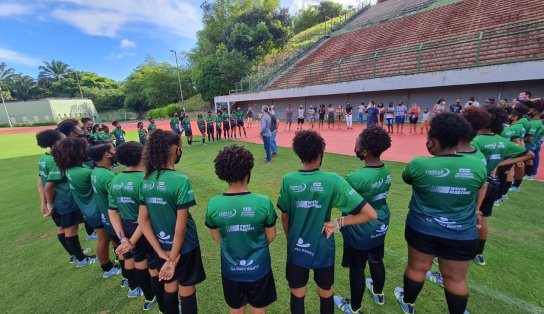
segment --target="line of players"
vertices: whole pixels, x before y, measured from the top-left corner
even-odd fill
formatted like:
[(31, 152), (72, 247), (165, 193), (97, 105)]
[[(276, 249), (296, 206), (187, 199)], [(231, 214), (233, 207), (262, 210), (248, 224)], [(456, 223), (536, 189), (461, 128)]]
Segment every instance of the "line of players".
[[(157, 300), (163, 313), (178, 313), (178, 293), (183, 313), (196, 313), (196, 285), (205, 279), (196, 228), (188, 209), (196, 204), (189, 178), (173, 170), (182, 155), (181, 139), (177, 134), (160, 130), (151, 133), (144, 150), (141, 144), (130, 141), (115, 148), (109, 143), (98, 142), (89, 148), (79, 125), (65, 121), (58, 126), (59, 131), (49, 130), (37, 134), (39, 146), (53, 148), (40, 159), (39, 188), (44, 216), (52, 216), (57, 226), (59, 241), (79, 268), (96, 262), (97, 257), (84, 255), (77, 239), (77, 226), (83, 216), (98, 232), (97, 256), (106, 276), (116, 272), (108, 254), (109, 242), (115, 247), (121, 263), (121, 270), (134, 296), (145, 295), (144, 309), (150, 309)], [(286, 275), (291, 289), (291, 313), (304, 313), (304, 299), (309, 272), (313, 270), (320, 298), (321, 313), (333, 313), (334, 303), (346, 313), (360, 313), (365, 284), (376, 303), (384, 304), (385, 268), (383, 264), (384, 239), (389, 227), (389, 210), (386, 199), (391, 182), (390, 173), (378, 157), (390, 146), (390, 137), (382, 128), (370, 127), (357, 138), (355, 153), (365, 163), (365, 167), (348, 175), (345, 180), (337, 175), (319, 170), (324, 155), (325, 141), (314, 131), (299, 131), (293, 141), (293, 149), (303, 164), (303, 170), (284, 175), (277, 204), (282, 213), (281, 220), (288, 244)], [(403, 171), (403, 180), (414, 187), (404, 234), (409, 247), (408, 263), (404, 276), (404, 288), (395, 288), (395, 296), (404, 313), (413, 313), (415, 301), (426, 278), (443, 285), (450, 313), (464, 313), (468, 300), (467, 272), (470, 261), (483, 252), (487, 230), (486, 217), (491, 216), (496, 169), (533, 159), (533, 153), (500, 136), (506, 116), (502, 108), (472, 108), (461, 115), (443, 113), (433, 118), (426, 147), (435, 158), (417, 157)], [(242, 313), (248, 303), (254, 313), (262, 313), (276, 298), (275, 286), (271, 270), (268, 244), (274, 239), (276, 214), (268, 197), (250, 193), (248, 187), (254, 157), (244, 148), (232, 146), (222, 150), (214, 161), (217, 176), (228, 183), (227, 192), (209, 200), (205, 223), (221, 246), (224, 296), (233, 313)], [(334, 231), (341, 229), (344, 236), (344, 254), (342, 266), (350, 268), (351, 299), (333, 296), (334, 268)], [(544, 103), (538, 99), (527, 102), (530, 124), (542, 132), (541, 115)], [(116, 176), (111, 172), (114, 157), (128, 168)], [(438, 257), (441, 275), (430, 273), (434, 257)], [(332, 207), (343, 211), (342, 217), (331, 220)], [(94, 170), (83, 166), (89, 157), (97, 164)], [(372, 279), (364, 280), (365, 263), (370, 267)], [(540, 133), (530, 133), (535, 141)]]

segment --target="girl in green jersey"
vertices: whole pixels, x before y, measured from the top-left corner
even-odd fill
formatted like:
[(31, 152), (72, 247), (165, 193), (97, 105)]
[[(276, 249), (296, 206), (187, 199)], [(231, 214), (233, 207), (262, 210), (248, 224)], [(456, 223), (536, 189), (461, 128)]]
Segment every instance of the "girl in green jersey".
[(145, 144), (146, 138), (147, 140), (148, 132), (144, 129), (144, 125), (143, 122), (138, 122), (137, 125), (137, 129), (139, 140), (139, 141), (141, 144)]

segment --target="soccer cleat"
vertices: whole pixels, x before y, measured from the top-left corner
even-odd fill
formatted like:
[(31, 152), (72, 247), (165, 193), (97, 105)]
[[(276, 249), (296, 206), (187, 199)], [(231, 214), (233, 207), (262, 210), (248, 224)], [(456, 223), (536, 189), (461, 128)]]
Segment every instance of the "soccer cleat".
[(527, 175), (526, 175), (522, 178), (525, 180), (534, 180), (533, 176)]
[(375, 302), (380, 305), (383, 305), (385, 301), (383, 293), (379, 294), (376, 294), (373, 289), (373, 281), (371, 278), (367, 278), (366, 281), (366, 287), (367, 287)]
[(510, 187), (509, 191), (519, 192), (522, 190), (518, 187), (513, 186), (511, 187)]
[(486, 261), (483, 255), (482, 254), (478, 254), (473, 260), (475, 263), (481, 266), (485, 266), (486, 265)]
[(508, 200), (509, 198), (508, 194), (504, 194), (504, 196), (503, 194), (501, 198), (504, 200)]
[(426, 279), (443, 287), (444, 286), (443, 282), (443, 278), (440, 272), (435, 272), (427, 271), (426, 275)]
[(127, 292), (127, 297), (130, 298), (136, 298), (141, 296), (142, 294), (142, 292), (140, 288), (138, 287), (133, 290), (129, 289), (128, 294)]
[(120, 287), (123, 288), (128, 287), (128, 279), (124, 278), (121, 279)]
[(105, 278), (109, 278), (120, 274), (121, 272), (120, 268), (116, 267), (111, 267), (113, 268), (108, 271), (104, 271), (102, 277)]
[(90, 235), (86, 236), (86, 240), (89, 241), (96, 240), (97, 238), (96, 231), (95, 231)]
[(394, 289), (394, 293), (399, 305), (404, 313), (409, 314), (413, 314), (414, 312), (414, 308), (415, 308), (414, 304), (405, 303), (403, 300), (404, 292), (403, 288), (397, 287)]
[(83, 254), (87, 255), (87, 254), (91, 253), (91, 248), (86, 248), (82, 250)]
[(73, 255), (71, 255), (69, 259), (69, 263), (72, 264), (76, 262), (77, 260), (75, 256)]
[(343, 313), (350, 314), (363, 313), (359, 311), (360, 310), (354, 311), (352, 310), (350, 300), (346, 298), (343, 298), (339, 296), (334, 295), (333, 298), (335, 304)]
[(439, 261), (438, 257), (434, 257), (433, 259), (433, 263), (438, 266), (439, 265)]
[(149, 301), (150, 300), (144, 300), (143, 310), (146, 311), (148, 311), (152, 309), (157, 300), (156, 301), (156, 297), (154, 297), (153, 300)]
[(496, 206), (501, 206), (502, 202), (502, 199), (499, 199), (495, 201), (493, 205)]
[(97, 262), (97, 257), (95, 256), (88, 256), (82, 261), (77, 261), (76, 264), (76, 268), (79, 268), (88, 266)]

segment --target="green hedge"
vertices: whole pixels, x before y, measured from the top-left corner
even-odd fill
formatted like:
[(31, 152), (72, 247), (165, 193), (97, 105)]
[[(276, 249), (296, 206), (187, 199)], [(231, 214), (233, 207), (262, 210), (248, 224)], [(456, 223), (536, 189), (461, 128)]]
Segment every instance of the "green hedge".
[(180, 105), (176, 103), (177, 104), (170, 104), (165, 107), (149, 110), (147, 113), (147, 118), (150, 119), (167, 118), (171, 116), (174, 112), (178, 112), (178, 114), (181, 110), (181, 106)]

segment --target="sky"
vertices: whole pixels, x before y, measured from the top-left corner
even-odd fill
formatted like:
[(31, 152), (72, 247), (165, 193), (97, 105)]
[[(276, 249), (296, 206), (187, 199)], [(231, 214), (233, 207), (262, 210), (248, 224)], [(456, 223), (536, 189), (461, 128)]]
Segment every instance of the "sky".
[[(0, 0), (0, 62), (6, 62), (9, 68), (13, 68), (18, 72), (37, 77), (39, 67), (44, 61), (59, 60), (79, 71), (88, 71), (120, 81), (124, 80), (138, 65), (144, 62), (148, 55), (159, 61), (175, 63), (174, 54), (169, 50), (188, 51), (196, 45), (196, 32), (202, 28), (200, 4), (203, 0), (18, 0)], [(289, 8), (291, 13), (296, 13), (301, 7), (320, 1), (304, 0), (281, 0), (282, 6)], [(362, 0), (334, 0), (345, 5), (355, 5)]]

